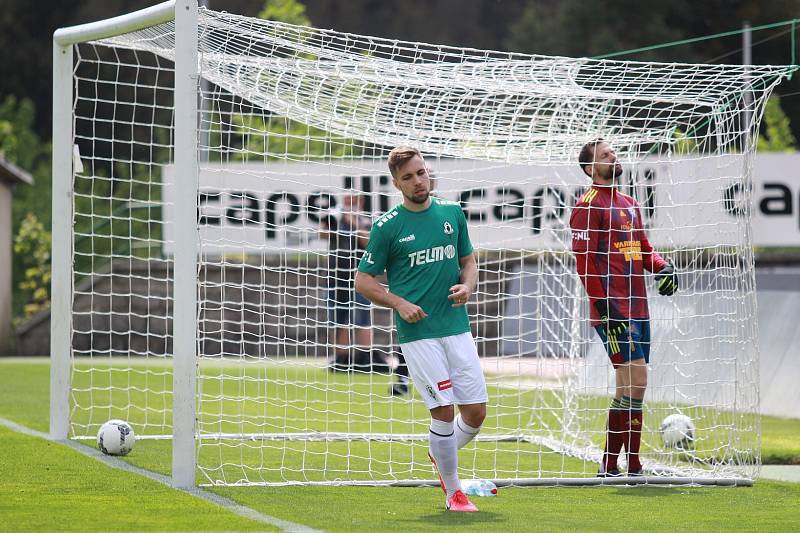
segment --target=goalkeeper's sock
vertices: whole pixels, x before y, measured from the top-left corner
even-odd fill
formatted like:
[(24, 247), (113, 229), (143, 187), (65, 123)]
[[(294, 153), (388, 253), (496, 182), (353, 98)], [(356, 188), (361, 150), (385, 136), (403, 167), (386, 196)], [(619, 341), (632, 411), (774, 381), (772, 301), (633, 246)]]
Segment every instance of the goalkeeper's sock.
[(610, 405), (608, 418), (606, 444), (605, 446), (602, 469), (605, 473), (618, 469), (618, 457), (621, 451), (626, 430), (623, 421), (624, 412), (620, 410), (620, 402), (615, 398)]
[(370, 351), (361, 349), (356, 349), (354, 356), (354, 369), (361, 372), (367, 372), (371, 371), (371, 362)]
[(398, 346), (394, 349), (394, 353), (398, 360), (398, 365), (395, 371), (396, 374), (405, 378), (405, 382), (407, 383), (409, 375), (408, 368), (405, 359), (401, 350)]
[(346, 372), (352, 369), (351, 352), (347, 349), (341, 349), (337, 348), (334, 356), (333, 360), (330, 365), (330, 369), (333, 371), (342, 372)]
[(454, 426), (454, 430), (457, 443), (457, 449), (460, 449), (473, 440), (480, 431), (481, 427), (475, 427), (471, 426), (464, 421), (459, 413), (455, 419)]
[(371, 355), (371, 371), (379, 373), (391, 373), (391, 367), (388, 362), (386, 357), (382, 350), (372, 350)]
[(624, 440), (624, 444), (627, 450), (628, 456), (628, 472), (637, 472), (641, 471), (642, 467), (639, 457), (639, 453), (641, 440), (641, 434), (643, 426), (643, 400), (628, 397), (624, 396), (621, 402), (623, 410), (626, 433)]
[(447, 422), (435, 419), (431, 419), (429, 436), (430, 452), (434, 460), (440, 476), (445, 488), (448, 498), (461, 488), (457, 470), (458, 459), (456, 441), (454, 431), (453, 422)]

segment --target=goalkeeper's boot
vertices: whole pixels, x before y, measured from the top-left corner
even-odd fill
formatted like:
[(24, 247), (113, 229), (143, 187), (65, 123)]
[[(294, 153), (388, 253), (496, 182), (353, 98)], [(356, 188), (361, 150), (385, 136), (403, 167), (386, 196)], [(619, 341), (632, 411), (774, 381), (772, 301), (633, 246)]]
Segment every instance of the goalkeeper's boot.
[(353, 354), (348, 350), (343, 350), (337, 349), (335, 353), (328, 362), (328, 370), (335, 373), (338, 372), (351, 372), (352, 370)]
[(408, 394), (409, 390), (408, 383), (409, 381), (407, 377), (402, 375), (397, 375), (397, 382), (393, 383), (390, 387), (390, 395), (395, 396), (404, 396)]
[(348, 372), (352, 370), (352, 367), (347, 363), (342, 361), (335, 357), (334, 357), (329, 360), (327, 367), (329, 371), (335, 373), (344, 372)]
[(453, 512), (478, 512), (478, 509), (461, 490), (458, 490), (446, 500), (446, 510)]
[(628, 470), (627, 475), (631, 477), (639, 477), (644, 475), (643, 468), (638, 468), (640, 469), (634, 469)]
[(434, 467), (434, 469), (439, 479), (441, 488), (444, 493), (446, 494), (446, 490), (445, 485), (441, 476), (439, 472), (438, 467), (435, 460), (429, 450), (428, 456)]
[(392, 367), (386, 359), (383, 354), (378, 351), (372, 351), (371, 356), (371, 371), (377, 373), (388, 374), (392, 372)]
[(404, 396), (408, 394), (408, 385), (404, 383), (400, 382), (395, 382), (390, 387), (390, 394), (393, 396)]
[(611, 469), (607, 471), (602, 468), (598, 472), (597, 477), (605, 478), (608, 477), (619, 477), (622, 475), (620, 471), (616, 468)]

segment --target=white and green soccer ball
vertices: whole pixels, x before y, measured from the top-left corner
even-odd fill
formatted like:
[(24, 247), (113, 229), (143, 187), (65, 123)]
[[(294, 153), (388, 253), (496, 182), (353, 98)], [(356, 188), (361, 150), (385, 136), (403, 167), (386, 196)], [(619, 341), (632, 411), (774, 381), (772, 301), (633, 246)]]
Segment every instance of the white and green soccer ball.
[(112, 419), (104, 423), (99, 430), (97, 436), (97, 445), (99, 450), (106, 455), (118, 455), (123, 456), (128, 454), (133, 448), (135, 441), (135, 436), (132, 427), (125, 421), (116, 419)]
[(694, 442), (696, 430), (694, 424), (690, 418), (684, 414), (676, 413), (666, 417), (661, 424), (659, 430), (663, 443), (666, 448), (682, 449), (684, 450), (692, 448)]

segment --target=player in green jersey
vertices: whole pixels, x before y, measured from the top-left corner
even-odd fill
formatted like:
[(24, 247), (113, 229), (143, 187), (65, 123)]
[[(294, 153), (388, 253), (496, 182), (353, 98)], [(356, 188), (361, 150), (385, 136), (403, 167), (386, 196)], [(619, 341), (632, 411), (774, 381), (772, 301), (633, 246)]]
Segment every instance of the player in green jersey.
[[(452, 511), (473, 512), (478, 510), (462, 492), (457, 470), (457, 451), (477, 436), (486, 414), (487, 391), (465, 306), (477, 285), (478, 271), (464, 213), (458, 204), (430, 196), (430, 177), (424, 160), (417, 148), (397, 147), (390, 152), (388, 162), (394, 185), (403, 195), (403, 201), (379, 218), (373, 225), (368, 246), (360, 261), (355, 283), (356, 290), (375, 304), (394, 309), (394, 318), (399, 340), (411, 377), (432, 415), (429, 437), (431, 459), (438, 470), (442, 487), (446, 494), (446, 508)], [(385, 272), (387, 276), (388, 290), (375, 277)], [(455, 416), (454, 405), (458, 405), (459, 416)]]

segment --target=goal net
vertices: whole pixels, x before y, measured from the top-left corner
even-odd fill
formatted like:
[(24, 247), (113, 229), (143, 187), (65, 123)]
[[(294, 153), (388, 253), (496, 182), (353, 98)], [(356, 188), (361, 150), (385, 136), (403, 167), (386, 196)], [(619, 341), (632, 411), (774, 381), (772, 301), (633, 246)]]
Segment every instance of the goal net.
[[(337, 291), (347, 293), (354, 272), (336, 262), (347, 254), (334, 250), (343, 217), (372, 221), (400, 200), (384, 162), (390, 149), (400, 144), (420, 148), (435, 178), (435, 195), (462, 203), (479, 263), (479, 287), (468, 308), (490, 395), (487, 420), (477, 440), (459, 452), (461, 475), (518, 484), (594, 482), (604, 442), (606, 415), (614, 384), (613, 370), (589, 321), (585, 292), (575, 272), (568, 222), (571, 208), (589, 183), (576, 163), (581, 146), (599, 136), (613, 144), (625, 169), (620, 190), (638, 199), (652, 244), (676, 263), (681, 290), (671, 298), (659, 297), (648, 273), (653, 338), (644, 419), (642, 454), (648, 482), (747, 482), (757, 475), (759, 463), (758, 354), (749, 186), (758, 127), (766, 98), (792, 67), (648, 63), (515, 54), (382, 39), (264, 21), (200, 8), (198, 13), (197, 112), (192, 154), (199, 176), (194, 188), (182, 186), (176, 160), (176, 25), (172, 20), (74, 45), (71, 66), (72, 111), (68, 145), (74, 147), (69, 210), (53, 223), (70, 227), (69, 280), (59, 297), (68, 301), (69, 346), (53, 346), (69, 357), (69, 437), (89, 440), (110, 417), (130, 421), (143, 449), (173, 435), (174, 282), (190, 278), (196, 288), (193, 374), (197, 481), (203, 484), (416, 484), (435, 480), (427, 453), (428, 412), (413, 385), (408, 395), (392, 396), (393, 374), (367, 371), (331, 371), (330, 359), (359, 350), (399, 363), (390, 312), (382, 308), (330, 302)], [(694, 424), (693, 440), (684, 449), (665, 445), (658, 428), (674, 412), (687, 415)], [(194, 239), (176, 238), (176, 203), (195, 197)], [(198, 259), (195, 271), (176, 271), (174, 254), (187, 249)], [(358, 326), (336, 326), (338, 308), (345, 312)]]

